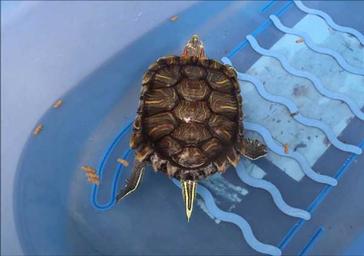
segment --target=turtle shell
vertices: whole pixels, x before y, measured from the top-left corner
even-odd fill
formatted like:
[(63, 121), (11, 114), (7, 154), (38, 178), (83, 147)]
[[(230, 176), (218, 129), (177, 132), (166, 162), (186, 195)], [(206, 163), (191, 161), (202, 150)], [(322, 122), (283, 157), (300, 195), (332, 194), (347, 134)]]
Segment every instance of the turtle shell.
[(185, 57), (172, 56), (159, 59), (149, 67), (143, 78), (138, 114), (134, 124), (134, 128), (130, 144), (136, 152), (137, 161), (150, 161), (154, 169), (162, 171), (180, 180), (198, 180), (206, 177), (218, 171), (224, 172), (230, 164), (236, 166), (240, 158), (237, 147), (242, 135), (242, 102), (236, 73), (233, 68), (211, 59), (200, 59), (196, 57)]

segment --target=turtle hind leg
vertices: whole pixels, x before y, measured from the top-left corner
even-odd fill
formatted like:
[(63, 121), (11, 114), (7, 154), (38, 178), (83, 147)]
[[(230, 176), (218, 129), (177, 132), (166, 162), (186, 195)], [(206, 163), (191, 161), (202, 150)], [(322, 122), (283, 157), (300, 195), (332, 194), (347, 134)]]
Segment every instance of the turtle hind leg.
[(124, 188), (120, 190), (120, 191), (116, 197), (117, 202), (119, 202), (125, 197), (136, 190), (141, 181), (146, 163), (145, 162), (141, 162), (136, 160), (134, 166), (132, 173), (128, 179), (127, 178), (127, 183)]
[(264, 156), (267, 154), (267, 149), (266, 145), (265, 145), (258, 140), (255, 139), (251, 140), (253, 139), (242, 138), (242, 139), (239, 143), (238, 147), (238, 151), (244, 156), (252, 160), (254, 160)]

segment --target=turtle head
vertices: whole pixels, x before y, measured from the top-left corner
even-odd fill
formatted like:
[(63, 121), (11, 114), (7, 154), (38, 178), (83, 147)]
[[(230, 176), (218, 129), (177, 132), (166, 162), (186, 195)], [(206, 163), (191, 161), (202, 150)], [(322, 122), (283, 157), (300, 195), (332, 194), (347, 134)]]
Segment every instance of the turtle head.
[(205, 52), (204, 51), (204, 47), (202, 42), (197, 34), (193, 34), (191, 38), (187, 43), (182, 54), (182, 57), (186, 57), (195, 56), (199, 58), (206, 58)]
[(193, 35), (189, 41), (189, 43), (190, 41), (192, 45), (196, 46), (200, 43), (201, 43), (199, 36), (196, 34), (194, 35)]

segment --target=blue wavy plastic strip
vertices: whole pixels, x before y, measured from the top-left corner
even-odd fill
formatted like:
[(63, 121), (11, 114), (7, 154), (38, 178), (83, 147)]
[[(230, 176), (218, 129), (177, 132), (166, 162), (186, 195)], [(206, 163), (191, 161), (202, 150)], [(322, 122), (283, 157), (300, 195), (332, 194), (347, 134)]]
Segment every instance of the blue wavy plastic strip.
[(300, 1), (294, 1), (295, 5), (302, 11), (306, 13), (319, 16), (324, 19), (327, 24), (332, 28), (340, 32), (342, 32), (350, 34), (356, 37), (361, 44), (364, 45), (364, 36), (358, 31), (350, 27), (347, 27), (336, 24), (330, 16), (326, 13), (320, 10), (312, 9), (307, 7)]
[[(269, 130), (262, 126), (261, 125), (252, 123), (245, 121), (244, 124), (245, 129), (251, 130), (256, 132), (260, 134), (263, 138), (270, 149), (278, 155), (288, 157), (296, 161), (300, 166), (305, 175), (313, 180), (317, 182), (322, 183), (328, 184), (332, 186), (337, 186), (337, 181), (333, 178), (325, 175), (321, 175), (315, 172), (310, 166), (307, 160), (299, 153), (295, 151), (288, 149), (288, 153), (285, 153), (282, 146), (277, 143), (273, 138)], [(252, 77), (248, 78), (254, 78), (250, 81), (254, 86), (264, 87), (259, 80)], [(227, 58), (225, 57), (221, 59), (223, 63), (233, 66), (232, 62)], [(282, 100), (281, 97), (268, 94), (266, 97), (275, 97), (276, 101)], [(241, 78), (242, 73), (238, 72), (238, 76)], [(290, 109), (295, 110), (295, 105)], [(282, 97), (284, 100), (286, 99)]]
[(102, 178), (102, 173), (105, 165), (113, 150), (118, 144), (123, 137), (127, 133), (129, 129), (132, 125), (133, 124), (133, 120), (129, 119), (127, 123), (121, 130), (110, 145), (105, 152), (101, 161), (99, 165), (98, 172), (99, 177)]
[(341, 150), (359, 155), (362, 153), (362, 150), (358, 147), (354, 145), (344, 143), (337, 139), (337, 137), (329, 126), (321, 121), (309, 118), (306, 117), (298, 113), (293, 118), (299, 122), (308, 126), (318, 128), (325, 133), (328, 139), (332, 144), (332, 145)]
[(306, 45), (315, 52), (327, 55), (333, 57), (340, 66), (345, 70), (351, 73), (364, 76), (364, 69), (362, 68), (354, 67), (347, 63), (345, 59), (337, 52), (331, 49), (318, 46), (313, 42), (309, 35), (304, 32), (300, 31), (298, 31), (295, 29), (289, 28), (283, 25), (280, 21), (278, 17), (274, 15), (270, 15), (269, 17), (275, 26), (280, 30), (285, 33), (289, 34), (293, 34), (303, 38)]
[[(307, 79), (311, 81), (315, 88), (320, 94), (324, 96), (335, 100), (339, 100), (345, 103), (349, 107), (353, 114), (359, 118), (359, 119), (364, 120), (364, 114), (359, 107), (353, 100), (346, 96), (342, 94), (331, 91), (325, 88), (319, 78), (311, 73), (301, 70), (293, 68), (289, 63), (286, 57), (282, 54), (265, 49), (261, 47), (253, 36), (249, 35), (247, 37), (248, 42), (250, 43), (254, 50), (263, 55), (269, 56), (274, 58), (278, 60), (286, 71), (295, 76), (300, 77)], [(229, 61), (225, 56), (225, 61)]]
[[(304, 220), (299, 220), (298, 222), (294, 224), (283, 238), (281, 242), (279, 243), (278, 247), (282, 249), (286, 248), (286, 247), (293, 238), (302, 228), (305, 222)], [(311, 203), (307, 209), (311, 214), (312, 214), (325, 199), (329, 194), (332, 190), (332, 187), (325, 186)], [(343, 176), (349, 169), (352, 164), (357, 160), (358, 156), (358, 155), (353, 154), (347, 158), (338, 170), (335, 176), (339, 181)], [(361, 149), (364, 149), (364, 141), (362, 141), (362, 143), (358, 145)]]
[[(245, 39), (241, 42), (235, 47), (227, 54), (227, 57), (232, 58), (242, 49), (248, 45), (248, 43), (246, 39)], [(259, 36), (258, 35), (263, 32), (270, 26), (272, 22), (268, 19), (267, 19), (251, 33), (255, 36)], [(291, 1), (287, 1), (282, 7), (275, 12), (276, 15), (279, 16), (283, 15), (286, 11), (287, 12), (292, 5), (294, 3)]]
[[(111, 192), (111, 197), (109, 201), (105, 203), (101, 204), (97, 202), (97, 196), (99, 191), (99, 187), (94, 184), (92, 190), (91, 198), (91, 202), (94, 207), (99, 210), (109, 210), (114, 206), (115, 202), (117, 188), (118, 180), (120, 173), (123, 168), (122, 164), (118, 163), (115, 174), (114, 174), (112, 191)], [(105, 152), (98, 168), (97, 174), (102, 182), (103, 173), (106, 163), (115, 147), (117, 146), (120, 141), (126, 134), (132, 126), (133, 122), (134, 121), (130, 120), (128, 122), (121, 130), (110, 145)], [(127, 159), (132, 149), (127, 149), (123, 154), (123, 159)]]
[[(206, 188), (199, 184), (197, 187), (197, 193), (201, 196), (205, 203), (205, 205), (208, 211), (213, 217), (222, 221), (227, 222), (234, 224), (239, 227), (248, 245), (255, 250), (264, 254), (273, 255), (277, 255), (277, 256), (281, 255), (281, 250), (273, 245), (265, 244), (257, 240), (253, 233), (251, 228), (248, 222), (242, 217), (236, 214), (224, 211), (218, 208), (216, 204), (212, 195)], [(180, 182), (175, 179), (172, 179), (173, 183), (180, 188)]]
[(245, 168), (241, 160), (236, 169), (237, 174), (241, 180), (243, 182), (250, 186), (257, 188), (263, 189), (270, 193), (272, 197), (274, 202), (280, 211), (281, 210), (284, 214), (291, 216), (300, 218), (305, 220), (309, 220), (311, 218), (311, 214), (307, 211), (289, 206), (283, 199), (281, 194), (275, 185), (272, 184), (272, 183), (262, 179), (255, 178), (246, 173)]
[(267, 12), (269, 8), (270, 9), (276, 2), (275, 0), (271, 0), (269, 1), (261, 8), (259, 12), (262, 13), (266, 12), (266, 10)]
[[(202, 197), (205, 202), (206, 207), (211, 215), (218, 219), (222, 221), (229, 222), (238, 226), (241, 230), (244, 237), (249, 245), (250, 246), (257, 251), (266, 254), (279, 256), (281, 253), (280, 249), (272, 245), (264, 244), (257, 240), (252, 232), (250, 225), (246, 221), (245, 219), (238, 215), (231, 213), (223, 211), (217, 207), (211, 194), (207, 189), (200, 185), (199, 185), (197, 189), (197, 193)], [(120, 164), (119, 163), (113, 179), (112, 198), (108, 202), (104, 204), (98, 204), (97, 199), (98, 186), (94, 185), (93, 188), (92, 199), (91, 201), (94, 207), (100, 210), (108, 210), (112, 208), (115, 204), (115, 200), (118, 180), (123, 165)], [(126, 133), (131, 126), (129, 123), (119, 134), (114, 140), (110, 146), (107, 150), (101, 162), (100, 167), (104, 167), (105, 163), (108, 159), (112, 151)], [(123, 155), (123, 159), (127, 159), (132, 149), (127, 149)], [(173, 179), (173, 182), (179, 187), (181, 186), (177, 180)], [(99, 169), (101, 175), (104, 169)]]
[[(340, 150), (357, 154), (361, 154), (362, 150), (357, 146), (344, 143), (337, 139), (336, 135), (328, 125), (321, 121), (305, 117), (300, 113), (297, 107), (293, 101), (287, 98), (280, 96), (273, 95), (268, 92), (260, 81), (256, 78), (252, 76), (238, 72), (238, 76), (239, 80), (248, 81), (252, 83), (256, 88), (259, 94), (264, 98), (269, 101), (281, 104), (287, 107), (295, 120), (305, 125), (317, 128), (321, 130), (327, 137), (331, 144)], [(255, 39), (250, 35), (248, 35), (247, 38), (253, 49), (259, 53), (264, 55), (269, 54), (268, 56), (272, 55), (269, 51), (260, 47)], [(225, 63), (231, 65), (231, 61), (225, 57), (221, 60)]]
[(283, 147), (274, 140), (270, 133), (268, 129), (261, 125), (254, 123), (249, 122), (245, 121), (244, 124), (245, 129), (249, 130), (254, 131), (261, 135), (269, 148), (271, 150), (278, 155), (283, 156), (290, 158), (294, 160), (301, 166), (302, 170), (306, 176), (315, 181), (321, 183), (327, 184), (333, 186), (337, 186), (337, 180), (329, 176), (316, 173), (310, 166), (307, 160), (301, 154), (296, 151), (293, 151), (289, 149), (287, 153), (285, 153)]

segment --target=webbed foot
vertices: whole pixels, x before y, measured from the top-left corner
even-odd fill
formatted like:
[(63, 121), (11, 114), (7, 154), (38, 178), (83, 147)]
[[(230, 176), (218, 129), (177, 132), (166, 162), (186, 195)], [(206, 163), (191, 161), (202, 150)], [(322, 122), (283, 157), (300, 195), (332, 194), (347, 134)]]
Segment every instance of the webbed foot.
[(255, 139), (249, 139), (245, 138), (243, 139), (242, 139), (239, 145), (238, 151), (244, 156), (252, 160), (255, 160), (266, 155), (267, 154), (267, 150), (266, 145)]
[(124, 188), (122, 189), (121, 190), (116, 197), (117, 202), (119, 202), (125, 197), (136, 190), (141, 181), (146, 163), (144, 162), (135, 161), (134, 168), (131, 175), (128, 179), (126, 184)]

